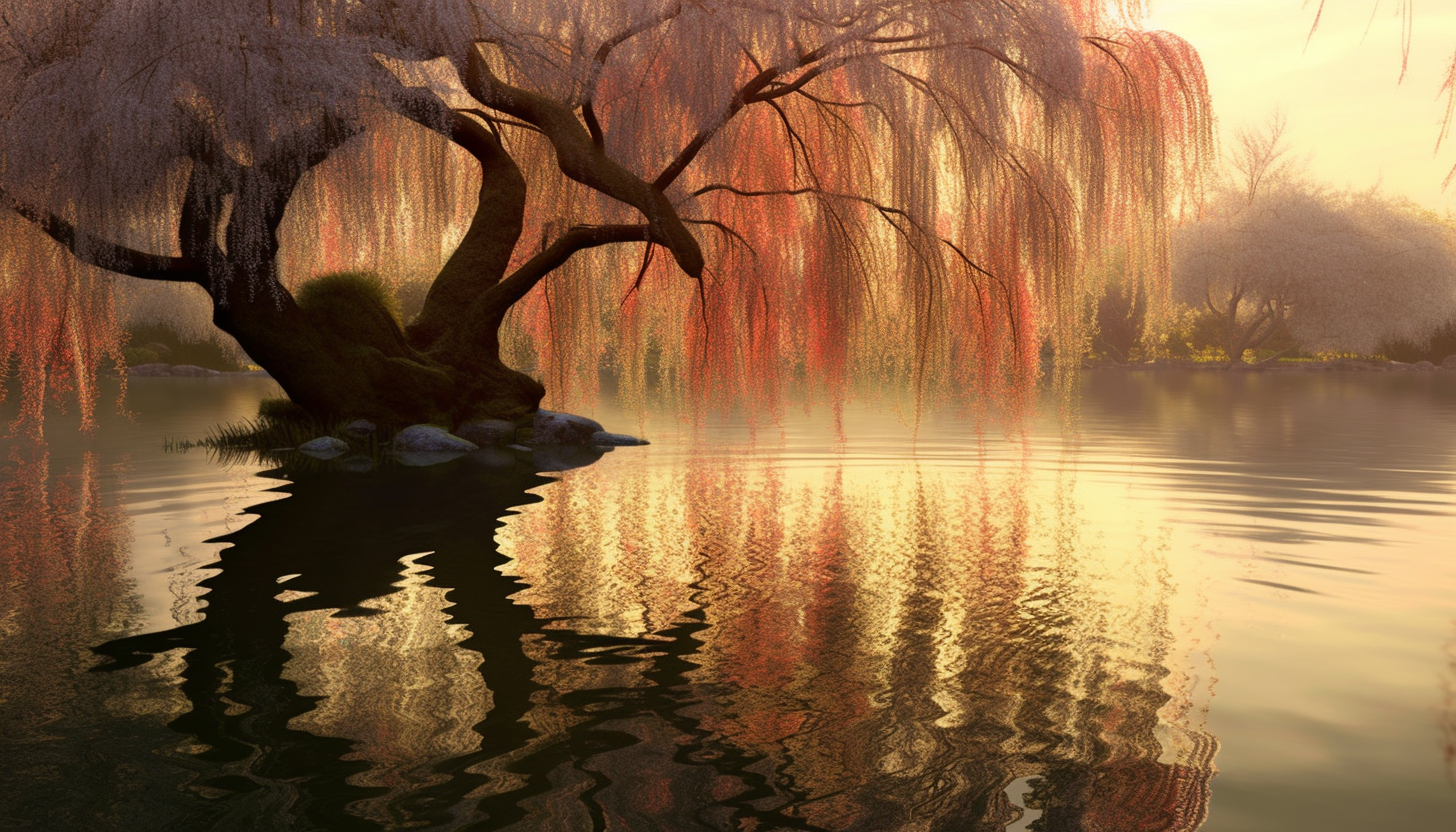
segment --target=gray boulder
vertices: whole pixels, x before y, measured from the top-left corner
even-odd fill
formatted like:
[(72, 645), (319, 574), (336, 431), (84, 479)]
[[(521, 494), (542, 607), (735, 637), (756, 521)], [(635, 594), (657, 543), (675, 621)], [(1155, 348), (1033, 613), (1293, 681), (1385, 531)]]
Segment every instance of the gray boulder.
[(424, 467), (448, 462), (479, 449), (475, 444), (452, 434), (439, 426), (419, 424), (405, 428), (394, 437), (391, 449), (393, 457), (402, 464), (413, 467)]
[(1442, 369), (1456, 371), (1456, 355), (1451, 355), (1444, 358), (1440, 365)]
[(443, 428), (433, 425), (419, 424), (404, 428), (393, 438), (392, 449), (396, 452), (431, 453), (447, 452), (461, 454), (478, 450), (479, 446), (467, 440), (452, 434)]
[(358, 419), (351, 422), (343, 428), (343, 433), (352, 438), (361, 440), (367, 438), (375, 433), (377, 426), (373, 423), (364, 419)]
[(588, 418), (564, 413), (540, 410), (534, 416), (531, 431), (531, 436), (525, 444), (536, 445), (591, 445), (593, 435), (604, 430), (601, 424)]
[(483, 448), (488, 447), (509, 445), (515, 442), (516, 426), (513, 422), (497, 419), (481, 419), (463, 423), (454, 431), (456, 435)]
[(1436, 369), (1436, 365), (1429, 361), (1420, 361), (1415, 363), (1414, 369), (1420, 371), (1432, 371)]
[(591, 444), (602, 446), (638, 446), (650, 444), (647, 440), (623, 434), (611, 433), (604, 431), (598, 431), (591, 436)]
[(347, 443), (335, 437), (324, 436), (316, 438), (300, 445), (298, 450), (303, 453), (316, 458), (326, 460), (340, 456), (348, 451)]

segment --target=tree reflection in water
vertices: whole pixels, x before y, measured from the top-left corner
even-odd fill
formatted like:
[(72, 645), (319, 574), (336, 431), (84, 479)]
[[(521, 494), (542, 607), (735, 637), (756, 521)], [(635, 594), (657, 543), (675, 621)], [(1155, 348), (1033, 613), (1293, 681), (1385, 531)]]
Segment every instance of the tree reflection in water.
[(105, 644), (106, 671), (122, 671), (170, 650), (186, 650), (180, 684), (191, 709), (170, 725), (192, 741), (177, 762), (193, 771), (190, 828), (688, 829), (1004, 829), (1024, 817), (1007, 790), (1027, 781), (1040, 829), (1186, 830), (1205, 818), (1215, 742), (1184, 722), (1163, 583), (1130, 575), (1136, 603), (1119, 607), (1088, 599), (1068, 544), (1048, 556), (1029, 553), (1029, 503), (1017, 479), (958, 492), (909, 478), (894, 505), (871, 505), (844, 485), (842, 469), (810, 489), (772, 470), (716, 457), (656, 476), (578, 470), (557, 483), (530, 472), (461, 462), (436, 468), (383, 470), (367, 474), (289, 472), (288, 498), (256, 506), (257, 521), (227, 536), (200, 622)]

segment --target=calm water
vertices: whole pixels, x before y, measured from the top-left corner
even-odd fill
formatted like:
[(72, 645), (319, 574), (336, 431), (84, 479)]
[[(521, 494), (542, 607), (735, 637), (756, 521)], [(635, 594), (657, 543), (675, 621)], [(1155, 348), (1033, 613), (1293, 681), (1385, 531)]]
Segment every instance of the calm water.
[(251, 414), (266, 379), (138, 379), (131, 387), (132, 420), (109, 416), (91, 439), (55, 420), (46, 445), (0, 440), (0, 828), (99, 830), (445, 829), (1274, 830), (1446, 829), (1456, 825), (1456, 383), (1451, 374), (1151, 375), (1090, 374), (1075, 412), (1049, 413), (1013, 436), (930, 417), (914, 437), (892, 414), (851, 408), (839, 440), (827, 416), (792, 414), (781, 427), (686, 429), (674, 420), (597, 413), (611, 428), (644, 433), (655, 442), (549, 478), (471, 458), (435, 468), (349, 472), (218, 465), (201, 452), (165, 453), (163, 444)]

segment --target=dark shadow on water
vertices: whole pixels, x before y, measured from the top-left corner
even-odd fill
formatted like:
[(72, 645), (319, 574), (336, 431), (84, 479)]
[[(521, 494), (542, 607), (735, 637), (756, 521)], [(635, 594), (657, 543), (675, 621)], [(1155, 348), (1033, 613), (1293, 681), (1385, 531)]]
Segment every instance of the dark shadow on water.
[[(515, 597), (526, 585), (504, 573), (496, 533), (513, 509), (542, 499), (532, 489), (560, 487), (526, 467), (487, 467), (466, 459), (434, 468), (390, 468), (361, 475), (339, 470), (271, 471), (288, 497), (254, 506), (255, 522), (218, 540), (229, 544), (206, 580), (204, 619), (174, 629), (113, 640), (94, 649), (107, 660), (96, 670), (122, 675), (164, 653), (182, 650), (178, 682), (187, 710), (168, 725), (182, 740), (156, 752), (188, 773), (172, 823), (151, 825), (174, 829), (842, 829), (1006, 829), (1021, 813), (1007, 802), (1011, 781), (1031, 777), (1045, 830), (1080, 829), (1096, 817), (1141, 817), (1139, 829), (1193, 829), (1205, 816), (1214, 743), (1188, 763), (1164, 764), (1153, 730), (1167, 697), (1155, 668), (1136, 684), (1111, 673), (1095, 675), (1078, 694), (1057, 602), (1026, 608), (1010, 599), (983, 603), (986, 631), (970, 630), (964, 646), (974, 657), (963, 672), (968, 701), (986, 703), (961, 726), (938, 727), (943, 711), (929, 696), (943, 614), (931, 586), (938, 565), (925, 561), (925, 587), (908, 598), (887, 696), (864, 701), (853, 725), (821, 723), (806, 701), (801, 714), (768, 710), (764, 725), (802, 716), (805, 728), (757, 746), (718, 731), (738, 691), (724, 677), (699, 674), (705, 642), (726, 613), (710, 604), (709, 576), (697, 575), (693, 607), (666, 626), (636, 638), (581, 632), (570, 619), (543, 618)], [(406, 787), (383, 785), (355, 740), (302, 730), (299, 719), (321, 707), (289, 674), (289, 619), (305, 612), (371, 617), (400, 586), (406, 560), (427, 568), (429, 585), (445, 590), (445, 613), (465, 633), (456, 646), (483, 657), (477, 671), (491, 694), (490, 708), (472, 725), (471, 749), (418, 759), (431, 775)], [(802, 672), (848, 679), (857, 633), (849, 606), (853, 583), (831, 590), (820, 613), (837, 621), (821, 654), (801, 656)], [(1104, 713), (1117, 713), (1123, 740), (1105, 740)], [(1065, 714), (1075, 713), (1084, 738), (1067, 734)], [(1020, 555), (1010, 552), (1005, 580), (1016, 581)], [(894, 772), (882, 768), (899, 755), (910, 761)], [(843, 749), (832, 764), (825, 749)]]
[[(259, 783), (287, 783), (293, 794), (291, 813), (305, 820), (304, 828), (343, 829), (380, 828), (347, 812), (348, 804), (376, 795), (378, 791), (348, 782), (369, 764), (347, 759), (353, 743), (289, 728), (289, 721), (314, 709), (315, 698), (301, 695), (285, 674), (288, 616), (311, 610), (337, 610), (336, 616), (371, 615), (370, 601), (396, 592), (404, 558), (428, 550), (432, 580), (450, 588), (451, 615), (472, 633), (463, 645), (482, 654), (495, 705), (478, 730), (482, 737), (481, 754), (491, 756), (514, 749), (529, 739), (529, 729), (518, 720), (530, 707), (532, 664), (520, 650), (521, 636), (541, 630), (529, 609), (509, 601), (520, 585), (499, 573), (494, 533), (512, 508), (540, 500), (528, 491), (552, 481), (523, 467), (490, 468), (462, 462), (435, 468), (396, 468), (357, 475), (342, 471), (271, 471), (270, 476), (297, 477), (281, 489), (288, 497), (251, 508), (258, 520), (218, 540), (232, 545), (222, 552), (216, 574), (204, 580), (206, 606), (203, 620), (170, 630), (111, 641), (95, 650), (112, 661), (97, 669), (119, 671), (171, 650), (187, 650), (180, 686), (192, 709), (170, 726), (206, 746), (196, 761), (230, 771), (244, 761), (246, 773), (200, 778), (196, 785), (239, 794), (256, 790)], [(421, 795), (417, 810), (428, 815), (431, 802), (458, 802), (477, 784), (462, 763), (446, 790), (454, 794)], [(285, 589), (314, 595), (284, 602), (276, 597)], [(208, 811), (188, 822), (206, 822)], [(278, 579), (298, 574), (284, 585)]]
[[(390, 802), (390, 814), (409, 827), (486, 829), (535, 828), (524, 804), (554, 787), (547, 776), (561, 764), (570, 764), (596, 783), (579, 796), (598, 829), (606, 821), (593, 795), (612, 782), (579, 762), (643, 742), (624, 726), (646, 713), (667, 722), (675, 733), (673, 760), (706, 772), (694, 786), (704, 787), (715, 771), (738, 783), (725, 805), (772, 828), (811, 828), (801, 820), (752, 805), (784, 792), (748, 767), (758, 759), (717, 742), (681, 710), (694, 703), (684, 674), (694, 668), (695, 634), (706, 627), (701, 611), (689, 611), (678, 624), (643, 639), (576, 633), (564, 622), (537, 619), (530, 608), (511, 600), (524, 586), (496, 569), (503, 561), (493, 535), (514, 508), (541, 500), (529, 490), (554, 482), (524, 466), (487, 468), (467, 460), (432, 468), (394, 467), (361, 475), (315, 465), (266, 473), (292, 480), (278, 489), (289, 496), (250, 508), (258, 519), (226, 537), (216, 573), (202, 581), (206, 604), (202, 620), (166, 631), (116, 639), (94, 649), (107, 660), (96, 671), (123, 672), (168, 651), (185, 650), (179, 685), (191, 709), (169, 725), (188, 740), (192, 796), (178, 829), (224, 828), (362, 830), (393, 827), (350, 810), (386, 790), (357, 783), (371, 764), (356, 758), (353, 741), (290, 728), (291, 721), (314, 710), (319, 697), (304, 695), (286, 673), (288, 617), (310, 611), (333, 611), (335, 617), (374, 615), (371, 603), (398, 591), (403, 558), (423, 552), (431, 584), (448, 588), (448, 615), (470, 633), (458, 646), (479, 653), (493, 703), (485, 719), (474, 726), (479, 749), (432, 765), (441, 777)], [(597, 665), (646, 663), (647, 687), (598, 687), (566, 693), (562, 701), (579, 720), (566, 735), (543, 739), (526, 720), (545, 688), (534, 679), (537, 664), (522, 648), (528, 638), (550, 643), (553, 661)], [(483, 770), (502, 760), (513, 779), (508, 789), (493, 785)], [(705, 828), (688, 815), (672, 828)], [(293, 600), (278, 599), (286, 588)]]

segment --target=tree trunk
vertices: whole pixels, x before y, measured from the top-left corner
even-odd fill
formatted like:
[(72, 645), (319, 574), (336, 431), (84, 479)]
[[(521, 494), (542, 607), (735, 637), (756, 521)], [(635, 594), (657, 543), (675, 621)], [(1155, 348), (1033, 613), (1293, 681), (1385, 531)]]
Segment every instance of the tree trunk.
[(466, 360), (450, 362), (451, 355), (429, 355), (406, 344), (402, 332), (395, 343), (351, 340), (346, 334), (325, 326), (305, 311), (270, 274), (266, 279), (237, 277), (229, 281), (229, 290), (215, 301), (214, 323), (235, 338), (252, 359), (278, 382), (288, 397), (322, 420), (366, 418), (381, 424), (398, 426), (426, 422), (455, 426), (474, 418), (518, 419), (536, 410), (545, 390), (537, 380), (503, 365), (498, 356), (476, 348)]
[[(497, 330), (504, 315), (471, 314), (501, 281), (521, 232), (525, 204), (525, 180), (496, 137), (478, 121), (455, 113), (449, 137), (481, 162), (482, 180), (474, 221), (460, 245), (434, 281), (420, 318), (407, 334), (373, 295), (349, 293), (347, 284), (317, 308), (301, 306), (278, 280), (276, 231), (292, 188), (308, 165), (239, 172), (231, 184), (238, 196), (226, 229), (227, 253), (212, 245), (216, 224), (202, 198), (189, 201), (199, 207), (184, 219), (202, 230), (183, 229), (184, 247), (191, 240), (192, 256), (209, 264), (207, 286), (214, 299), (214, 324), (233, 336), (256, 363), (271, 374), (293, 401), (323, 420), (363, 418), (393, 427), (425, 422), (454, 426), (474, 418), (519, 419), (536, 410), (545, 390), (539, 382), (501, 363)], [(210, 173), (194, 172), (195, 192), (205, 194)]]
[(702, 275), (702, 252), (659, 185), (647, 183), (607, 157), (568, 107), (505, 85), (472, 63), (471, 82), (493, 100), (496, 108), (534, 125), (555, 147), (563, 174), (642, 211), (641, 224), (573, 226), (507, 275), (522, 231), (527, 183), (488, 121), (448, 108), (431, 95), (398, 89), (398, 114), (443, 134), (477, 159), (483, 174), (473, 223), (431, 287), (419, 318), (406, 330), (368, 292), (331, 296), (326, 303), (300, 305), (277, 278), (277, 230), (299, 179), (364, 128), (327, 116), (305, 126), (273, 153), (245, 166), (232, 158), (205, 123), (194, 125), (188, 182), (179, 217), (178, 242), (181, 256), (153, 255), (93, 237), (59, 217), (20, 203), (0, 189), (0, 198), (85, 262), (137, 278), (199, 284), (212, 295), (215, 325), (235, 338), (253, 361), (274, 377), (289, 398), (323, 421), (365, 418), (390, 427), (425, 422), (452, 426), (477, 418), (521, 419), (536, 410), (545, 391), (540, 382), (500, 361), (498, 330), (511, 307), (579, 250), (616, 243), (647, 242), (666, 247), (689, 276)]

